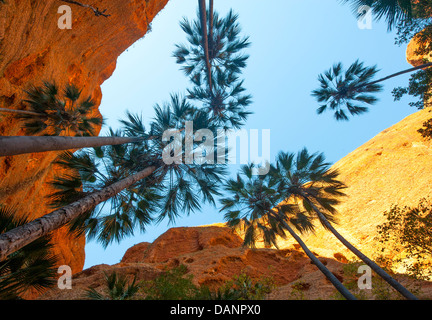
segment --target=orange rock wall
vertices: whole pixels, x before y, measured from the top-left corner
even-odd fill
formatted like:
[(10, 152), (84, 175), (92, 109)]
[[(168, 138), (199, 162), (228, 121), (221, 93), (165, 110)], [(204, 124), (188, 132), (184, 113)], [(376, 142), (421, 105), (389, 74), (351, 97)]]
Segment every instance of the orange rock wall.
[[(40, 85), (45, 81), (55, 81), (62, 89), (66, 83), (72, 83), (83, 89), (83, 96), (91, 96), (96, 102), (95, 114), (102, 98), (101, 85), (115, 70), (117, 57), (135, 42), (144, 36), (150, 23), (157, 13), (164, 8), (168, 0), (92, 0), (91, 4), (95, 7), (107, 10), (111, 17), (96, 17), (91, 10), (57, 0), (34, 1), (30, 0), (6, 0), (4, 4), (0, 3), (0, 107), (19, 109), (25, 108), (21, 102), (25, 96), (24, 91), (31, 85)], [(0, 158), (0, 204), (15, 207), (19, 215), (34, 219), (49, 212), (46, 196), (52, 192), (48, 183), (59, 170), (51, 165), (58, 153), (54, 152)], [(61, 264), (70, 265), (74, 273), (82, 270), (85, 257), (84, 249), (85, 241), (83, 237), (76, 239), (67, 234), (63, 228), (55, 232), (56, 253), (62, 257)], [(0, 115), (0, 135), (23, 135), (20, 125), (10, 116)], [(58, 20), (63, 15), (58, 13), (58, 7), (66, 4), (72, 8), (72, 29), (58, 29)]]

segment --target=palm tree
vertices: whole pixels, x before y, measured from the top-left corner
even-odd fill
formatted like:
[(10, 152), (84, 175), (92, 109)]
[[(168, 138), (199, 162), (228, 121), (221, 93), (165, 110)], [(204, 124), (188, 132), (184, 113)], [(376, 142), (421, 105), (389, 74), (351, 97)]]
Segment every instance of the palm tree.
[(116, 272), (113, 272), (109, 275), (104, 272), (105, 279), (107, 286), (108, 290), (108, 294), (107, 296), (100, 293), (93, 288), (88, 288), (86, 291), (85, 297), (94, 300), (131, 300), (138, 291), (140, 287), (139, 285), (135, 284), (136, 280), (136, 275), (130, 284), (128, 284), (128, 280), (126, 276), (118, 276)]
[(359, 13), (359, 9), (363, 6), (370, 6), (375, 17), (375, 20), (385, 19), (388, 24), (388, 29), (389, 31), (395, 27), (399, 23), (404, 22), (412, 18), (413, 14), (414, 1), (410, 0), (342, 0), (342, 3), (350, 3), (353, 9), (354, 13), (357, 17), (361, 17), (364, 13)]
[(270, 173), (275, 181), (278, 192), (290, 201), (297, 203), (301, 202), (305, 210), (310, 214), (315, 214), (325, 229), (331, 232), (352, 252), (401, 294), (408, 299), (416, 300), (417, 298), (374, 262), (356, 248), (343, 237), (333, 226), (336, 210), (334, 206), (339, 203), (339, 198), (344, 195), (343, 191), (346, 187), (343, 183), (338, 180), (338, 174), (337, 170), (331, 170), (329, 164), (325, 162), (325, 158), (323, 154), (309, 154), (308, 149), (303, 149), (297, 154), (280, 152), (275, 166), (271, 166)]
[(308, 231), (312, 231), (314, 227), (308, 216), (298, 210), (300, 208), (294, 204), (287, 204), (279, 205), (280, 195), (275, 187), (274, 181), (268, 176), (253, 176), (253, 171), (254, 165), (243, 165), (236, 179), (231, 179), (226, 182), (225, 189), (229, 195), (221, 200), (222, 206), (221, 211), (225, 213), (224, 217), (230, 227), (234, 228), (243, 227), (245, 230), (244, 245), (254, 247), (258, 234), (261, 234), (266, 245), (272, 245), (277, 246), (276, 236), (286, 238), (285, 230), (298, 242), (306, 254), (311, 260), (345, 298), (349, 300), (357, 300), (310, 250), (294, 230), (294, 228), (301, 233)]
[[(0, 235), (0, 260), (30, 242), (62, 226), (77, 220), (87, 215), (90, 229), (95, 234), (101, 234), (100, 239), (106, 243), (119, 238), (116, 234), (132, 228), (130, 218), (126, 215), (130, 212), (141, 213), (136, 210), (128, 210), (137, 202), (136, 198), (131, 195), (120, 196), (118, 201), (112, 201), (119, 205), (109, 218), (103, 217), (99, 220), (88, 214), (98, 205), (102, 204), (126, 190), (138, 194), (143, 194), (149, 187), (154, 188), (158, 192), (159, 204), (148, 208), (157, 214), (156, 222), (168, 218), (171, 223), (182, 212), (190, 213), (201, 208), (203, 203), (215, 204), (214, 197), (219, 195), (218, 187), (225, 172), (225, 167), (221, 165), (199, 163), (194, 162), (189, 164), (184, 160), (188, 155), (184, 148), (180, 151), (181, 162), (165, 163), (164, 152), (173, 142), (163, 140), (164, 133), (169, 129), (177, 129), (182, 135), (183, 142), (187, 132), (178, 130), (189, 120), (193, 122), (197, 129), (208, 127), (208, 117), (204, 112), (197, 110), (184, 99), (173, 95), (171, 102), (163, 107), (156, 106), (156, 116), (151, 125), (149, 136), (154, 137), (137, 144), (128, 146), (125, 153), (114, 161), (120, 161), (123, 169), (111, 166), (106, 167), (101, 179), (91, 164), (89, 171), (83, 173), (88, 175), (88, 182), (101, 189), (86, 189), (83, 197), (25, 225)], [(130, 117), (129, 121), (125, 120), (126, 127), (125, 132), (131, 136), (141, 135), (145, 130), (144, 125), (138, 121), (139, 117)], [(88, 172), (94, 172), (92, 177)]]
[(320, 88), (313, 91), (312, 94), (321, 105), (317, 110), (317, 114), (321, 114), (328, 109), (335, 111), (334, 115), (337, 120), (348, 120), (348, 113), (354, 116), (367, 112), (369, 108), (365, 105), (374, 105), (378, 100), (373, 94), (382, 91), (382, 87), (381, 82), (414, 71), (431, 67), (432, 63), (428, 63), (393, 74), (375, 81), (371, 81), (378, 71), (376, 66), (370, 67), (365, 67), (363, 62), (357, 60), (344, 72), (342, 63), (338, 63), (318, 77), (320, 84)]
[[(0, 299), (20, 299), (25, 298), (26, 293), (32, 291), (41, 292), (46, 289), (51, 287), (56, 283), (55, 279), (57, 270), (56, 268), (57, 260), (56, 256), (51, 253), (52, 244), (50, 242), (50, 237), (46, 236), (38, 239), (14, 253), (10, 255), (4, 260), (0, 262)], [(27, 223), (26, 218), (17, 218), (15, 210), (0, 205), (0, 233), (2, 233)]]
[(28, 105), (30, 110), (24, 110), (2, 109), (0, 111), (7, 112), (13, 112), (17, 118), (24, 121), (24, 130), (27, 135), (36, 135), (41, 134), (55, 136), (63, 135), (70, 136), (95, 136), (94, 128), (99, 127), (103, 124), (103, 120), (100, 116), (92, 116), (91, 114), (94, 110), (95, 104), (91, 97), (84, 99), (80, 99), (82, 93), (75, 85), (67, 84), (61, 97), (57, 84), (46, 82), (40, 87), (32, 87), (26, 91), (27, 99), (23, 101)]
[(216, 125), (229, 129), (237, 129), (243, 125), (250, 112), (245, 109), (251, 104), (251, 96), (244, 93), (243, 82), (238, 78), (249, 57), (241, 52), (250, 45), (248, 37), (240, 37), (241, 29), (237, 21), (239, 16), (230, 11), (224, 19), (220, 18), (217, 12), (213, 12), (213, 6), (210, 2), (210, 13), (200, 9), (206, 5), (200, 2), (199, 18), (191, 23), (186, 18), (180, 23), (181, 27), (186, 34), (189, 45), (176, 45), (177, 48), (174, 53), (177, 63), (183, 65), (182, 69), (194, 85), (192, 89), (188, 89), (188, 99), (202, 103), (209, 114), (211, 121), (217, 121)]

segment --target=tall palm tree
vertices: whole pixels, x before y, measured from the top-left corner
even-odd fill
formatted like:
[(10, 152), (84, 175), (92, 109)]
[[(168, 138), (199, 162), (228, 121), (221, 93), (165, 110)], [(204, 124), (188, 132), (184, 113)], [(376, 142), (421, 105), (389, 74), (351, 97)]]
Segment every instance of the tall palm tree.
[[(173, 95), (171, 102), (163, 107), (156, 106), (156, 116), (152, 123), (149, 135), (153, 138), (126, 148), (126, 152), (112, 163), (116, 166), (108, 165), (101, 176), (106, 178), (98, 179), (99, 175), (92, 164), (89, 171), (83, 173), (88, 175), (88, 182), (101, 189), (92, 189), (81, 198), (25, 225), (0, 235), (0, 260), (30, 242), (62, 226), (89, 214), (97, 205), (102, 204), (126, 190), (131, 191), (136, 194), (143, 194), (149, 187), (154, 187), (160, 200), (158, 205), (150, 208), (157, 216), (155, 221), (160, 221), (166, 218), (172, 223), (181, 212), (190, 213), (201, 208), (202, 204), (207, 202), (211, 204), (215, 203), (214, 197), (219, 195), (218, 187), (225, 172), (225, 167), (221, 165), (197, 163), (196, 161), (190, 164), (183, 160), (189, 155), (184, 147), (180, 151), (181, 162), (165, 163), (164, 152), (173, 142), (163, 140), (164, 133), (169, 129), (177, 129), (184, 141), (188, 132), (179, 130), (184, 126), (185, 121), (193, 121), (195, 129), (208, 128), (208, 117), (204, 112), (197, 110), (184, 99)], [(94, 230), (94, 234), (101, 234), (100, 239), (108, 243), (114, 239), (120, 238), (124, 231), (132, 228), (129, 212), (141, 214), (139, 210), (129, 210), (137, 201), (135, 196), (127, 195), (117, 197), (120, 201), (112, 201), (118, 206), (109, 218), (94, 219), (90, 214), (88, 226)], [(125, 121), (126, 127), (125, 132), (132, 136), (141, 135), (145, 130), (144, 125), (138, 121), (138, 116)], [(119, 160), (124, 169), (116, 168)], [(61, 195), (57, 194), (59, 200), (62, 200)]]
[[(0, 299), (20, 299), (25, 298), (26, 293), (32, 290), (39, 292), (51, 287), (56, 283), (55, 279), (57, 270), (56, 268), (57, 260), (56, 256), (51, 253), (52, 244), (50, 242), (50, 237), (46, 236), (38, 239), (14, 253), (9, 255), (5, 260), (0, 262)], [(14, 210), (0, 205), (0, 233), (13, 229), (28, 222), (26, 218), (17, 218)]]
[[(248, 56), (241, 51), (250, 46), (248, 37), (240, 37), (241, 29), (237, 21), (239, 16), (230, 11), (224, 19), (219, 17), (218, 13), (213, 11), (213, 4), (210, 2), (210, 12), (198, 12), (198, 19), (190, 23), (186, 18), (180, 23), (181, 27), (186, 34), (189, 45), (177, 45), (174, 54), (178, 64), (183, 65), (182, 69), (193, 84), (193, 88), (188, 90), (188, 98), (203, 104), (210, 115), (210, 121), (217, 121), (216, 125), (229, 129), (239, 129), (251, 113), (245, 109), (251, 104), (251, 96), (244, 93), (243, 82), (239, 76), (245, 67)], [(206, 20), (200, 19), (204, 16)]]
[(313, 230), (314, 227), (308, 216), (298, 210), (298, 206), (287, 204), (279, 205), (280, 195), (275, 187), (273, 179), (268, 176), (254, 176), (253, 171), (254, 165), (243, 165), (236, 179), (231, 179), (226, 182), (225, 189), (229, 195), (221, 200), (222, 206), (221, 211), (225, 213), (224, 217), (230, 227), (234, 228), (243, 227), (245, 230), (244, 245), (254, 247), (258, 234), (262, 235), (265, 244), (277, 246), (276, 236), (286, 238), (286, 231), (298, 242), (306, 254), (311, 260), (343, 296), (349, 300), (357, 300), (309, 249), (306, 245), (293, 229), (294, 228), (301, 233)]
[(359, 13), (359, 9), (363, 6), (367, 6), (371, 7), (375, 20), (385, 19), (388, 24), (388, 30), (393, 29), (397, 24), (405, 21), (412, 18), (413, 14), (414, 1), (410, 0), (342, 0), (341, 3), (348, 3), (352, 6), (354, 13), (357, 17), (361, 17), (363, 13)]
[(307, 149), (303, 149), (297, 154), (280, 152), (275, 166), (271, 166), (270, 170), (270, 174), (275, 180), (278, 192), (285, 197), (288, 201), (301, 202), (305, 210), (310, 214), (315, 214), (325, 229), (333, 233), (338, 240), (342, 242), (345, 246), (401, 294), (408, 299), (416, 300), (416, 297), (374, 262), (356, 248), (343, 237), (333, 226), (335, 222), (334, 214), (337, 212), (334, 206), (340, 202), (339, 198), (344, 195), (343, 191), (346, 187), (343, 183), (338, 180), (338, 171), (330, 169), (330, 165), (325, 162), (325, 158), (323, 154), (310, 154)]
[(428, 63), (393, 74), (377, 80), (372, 80), (378, 71), (376, 66), (370, 67), (364, 66), (364, 63), (357, 60), (344, 72), (342, 63), (338, 63), (318, 77), (320, 84), (320, 88), (312, 91), (312, 95), (321, 105), (317, 110), (318, 115), (329, 109), (333, 110), (336, 120), (348, 120), (348, 114), (355, 115), (363, 114), (368, 111), (367, 105), (374, 105), (378, 100), (373, 94), (380, 92), (383, 88), (380, 83), (386, 80), (414, 71), (431, 67), (432, 63)]
[(81, 91), (75, 85), (67, 84), (61, 95), (57, 85), (46, 81), (42, 86), (38, 87), (32, 86), (27, 92), (27, 99), (23, 102), (28, 105), (29, 110), (22, 110), (2, 109), (2, 111), (14, 112), (16, 117), (24, 121), (24, 130), (27, 135), (36, 135), (41, 134), (55, 136), (63, 135), (70, 136), (95, 136), (95, 127), (99, 127), (103, 124), (103, 120), (100, 116), (93, 116), (95, 102), (89, 97), (81, 100)]

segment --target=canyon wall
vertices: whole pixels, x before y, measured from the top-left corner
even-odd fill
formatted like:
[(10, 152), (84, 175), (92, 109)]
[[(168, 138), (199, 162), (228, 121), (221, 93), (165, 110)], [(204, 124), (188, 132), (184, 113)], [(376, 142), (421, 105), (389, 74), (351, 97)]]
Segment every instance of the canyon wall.
[[(98, 114), (98, 108), (102, 99), (101, 84), (111, 76), (116, 66), (116, 61), (120, 54), (145, 35), (153, 18), (164, 8), (168, 0), (92, 0), (91, 4), (101, 10), (106, 10), (110, 17), (96, 16), (92, 10), (58, 0), (35, 1), (31, 0), (5, 0), (0, 6), (0, 108), (24, 109), (25, 90), (32, 85), (39, 86), (45, 81), (54, 81), (60, 88), (64, 88), (65, 84), (74, 84), (80, 88), (84, 97), (91, 96), (96, 103), (93, 113)], [(46, 196), (53, 192), (48, 183), (60, 171), (51, 164), (57, 156), (57, 152), (42, 153), (0, 158), (0, 204), (15, 208), (18, 215), (34, 219), (49, 212)], [(85, 241), (84, 237), (76, 238), (70, 235), (62, 228), (54, 233), (55, 251), (61, 258), (60, 264), (69, 265), (74, 273), (82, 270), (85, 257), (84, 249)], [(0, 135), (8, 136), (23, 135), (21, 124), (3, 113), (0, 117)], [(58, 8), (62, 5), (69, 5), (72, 10), (72, 29), (59, 29), (58, 20), (65, 12), (58, 13)]]

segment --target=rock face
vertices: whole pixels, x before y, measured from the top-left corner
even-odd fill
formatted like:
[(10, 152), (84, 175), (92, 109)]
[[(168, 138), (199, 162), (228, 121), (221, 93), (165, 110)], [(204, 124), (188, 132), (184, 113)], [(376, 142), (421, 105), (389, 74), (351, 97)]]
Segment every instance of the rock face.
[[(43, 300), (70, 300), (85, 299), (86, 290), (90, 287), (103, 294), (107, 295), (107, 285), (104, 277), (114, 272), (122, 276), (126, 276), (131, 280), (136, 275), (137, 282), (155, 279), (165, 271), (181, 265), (186, 266), (188, 274), (193, 276), (193, 282), (197, 285), (204, 285), (214, 289), (222, 285), (240, 274), (245, 273), (254, 279), (261, 279), (265, 277), (272, 279), (276, 287), (267, 298), (277, 300), (302, 299), (335, 299), (337, 292), (316, 266), (312, 264), (305, 254), (294, 246), (288, 249), (281, 250), (271, 249), (250, 249), (242, 246), (242, 239), (228, 227), (212, 226), (205, 227), (171, 228), (152, 243), (140, 243), (128, 249), (120, 263), (113, 265), (96, 265), (73, 276), (71, 290), (57, 288), (47, 292), (38, 299)], [(358, 276), (356, 269), (348, 273), (342, 262), (332, 258), (318, 257), (336, 277), (346, 285), (350, 283), (355, 291)], [(420, 298), (431, 297), (432, 283), (420, 283), (422, 289)], [(397, 275), (397, 280), (410, 289), (413, 283), (405, 277)], [(369, 289), (364, 295), (373, 298)], [(140, 292), (138, 297), (144, 297), (145, 293)], [(338, 257), (341, 261), (344, 257)]]
[[(407, 206), (417, 206), (422, 198), (431, 199), (432, 193), (430, 186), (432, 182), (432, 141), (422, 137), (417, 130), (423, 127), (424, 122), (432, 118), (432, 110), (426, 108), (407, 117), (379, 134), (336, 163), (333, 168), (339, 170), (340, 174), (339, 179), (347, 185), (345, 192), (347, 196), (337, 208), (338, 212), (338, 223), (335, 227), (347, 240), (371, 258), (376, 257), (377, 251), (374, 239), (377, 234), (377, 226), (386, 221), (383, 213), (395, 205), (402, 207)], [(323, 256), (332, 257), (341, 255), (350, 258), (355, 257), (329, 232), (318, 226), (315, 234), (304, 237), (306, 243), (313, 250)], [(416, 41), (411, 41), (407, 49), (407, 61), (414, 66), (422, 65), (424, 58), (428, 59), (431, 57), (421, 57), (415, 54), (417, 46)], [(292, 240), (280, 240), (279, 244), (283, 249), (293, 244)]]
[[(168, 0), (92, 0), (92, 6), (108, 10), (109, 18), (95, 16), (92, 10), (69, 4), (72, 10), (72, 29), (59, 30), (58, 21), (63, 13), (58, 14), (58, 8), (68, 3), (58, 0), (35, 1), (29, 0), (0, 2), (0, 107), (16, 109), (26, 108), (21, 102), (25, 96), (24, 91), (31, 85), (40, 85), (45, 81), (55, 81), (62, 89), (66, 83), (74, 84), (83, 90), (83, 97), (91, 96), (96, 103), (95, 114), (99, 112), (97, 108), (100, 104), (102, 96), (100, 86), (114, 71), (118, 56), (136, 41), (144, 36), (151, 21), (166, 4)], [(15, 207), (19, 215), (34, 219), (49, 212), (46, 196), (52, 192), (48, 183), (59, 170), (51, 164), (59, 153), (53, 152), (0, 158), (0, 204)], [(82, 270), (85, 256), (84, 251), (85, 239), (70, 237), (63, 228), (54, 233), (55, 251), (61, 258), (61, 264), (69, 265), (74, 273)], [(8, 116), (1, 115), (0, 136), (22, 135), (21, 125)]]
[[(205, 285), (215, 288), (243, 272), (257, 278), (264, 275), (272, 278), (279, 287), (295, 282), (305, 275), (315, 281), (310, 281), (308, 289), (316, 295), (323, 298), (335, 292), (331, 285), (305, 255), (293, 248), (285, 250), (265, 249), (249, 249), (242, 246), (242, 239), (229, 228), (225, 227), (210, 226), (208, 227), (184, 228), (171, 228), (152, 243), (140, 243), (127, 250), (121, 262), (112, 266), (104, 265), (94, 266), (75, 275), (72, 282), (73, 290), (65, 290), (55, 289), (43, 295), (40, 299), (82, 299), (86, 289), (90, 286), (101, 292), (105, 289), (104, 272), (108, 274), (114, 271), (121, 275), (137, 275), (137, 280), (151, 280), (163, 272), (166, 268), (170, 269), (181, 264), (186, 266), (189, 274), (194, 276), (193, 281), (198, 285)], [(335, 260), (323, 258), (323, 262), (336, 274), (342, 277), (341, 264)]]

